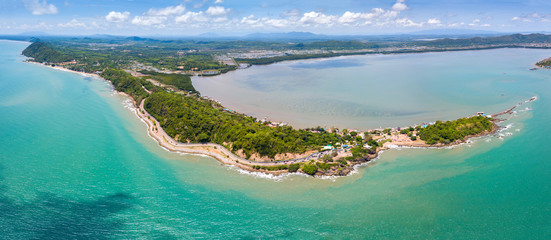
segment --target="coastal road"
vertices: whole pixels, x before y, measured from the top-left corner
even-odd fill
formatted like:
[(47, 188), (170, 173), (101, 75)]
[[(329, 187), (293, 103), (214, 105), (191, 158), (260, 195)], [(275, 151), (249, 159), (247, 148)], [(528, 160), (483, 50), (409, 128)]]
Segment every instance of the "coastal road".
[[(145, 99), (143, 99), (136, 110), (137, 115), (147, 124), (149, 135), (153, 137), (161, 146), (171, 151), (195, 154), (200, 154), (210, 156), (226, 164), (239, 165), (249, 165), (249, 167), (254, 165), (263, 166), (270, 166), (285, 165), (295, 163), (299, 163), (317, 159), (325, 155), (333, 153), (330, 151), (313, 153), (306, 157), (296, 159), (267, 162), (259, 162), (246, 159), (239, 157), (223, 146), (215, 143), (184, 143), (176, 141), (166, 133), (160, 125), (159, 121), (147, 112), (144, 107), (144, 103)], [(194, 147), (212, 148), (215, 149), (211, 151), (194, 149)]]

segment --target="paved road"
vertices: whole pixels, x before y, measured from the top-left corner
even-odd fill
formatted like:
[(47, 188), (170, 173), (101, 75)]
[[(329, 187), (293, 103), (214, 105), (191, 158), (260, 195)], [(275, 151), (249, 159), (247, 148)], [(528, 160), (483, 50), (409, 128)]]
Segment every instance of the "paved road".
[[(183, 153), (202, 154), (211, 156), (225, 163), (231, 164), (240, 163), (249, 165), (270, 166), (284, 165), (288, 164), (304, 162), (316, 159), (328, 154), (332, 154), (332, 151), (320, 152), (313, 153), (306, 157), (297, 159), (267, 162), (259, 162), (246, 159), (239, 157), (223, 146), (215, 143), (184, 143), (178, 142), (171, 138), (162, 128), (159, 122), (144, 109), (144, 103), (145, 99), (143, 99), (139, 105), (139, 109), (136, 110), (139, 117), (143, 119), (147, 124), (150, 135), (158, 141), (160, 145), (172, 151), (185, 152)], [(215, 152), (194, 149), (190, 149), (193, 147), (211, 147), (216, 149), (223, 153), (225, 157)]]

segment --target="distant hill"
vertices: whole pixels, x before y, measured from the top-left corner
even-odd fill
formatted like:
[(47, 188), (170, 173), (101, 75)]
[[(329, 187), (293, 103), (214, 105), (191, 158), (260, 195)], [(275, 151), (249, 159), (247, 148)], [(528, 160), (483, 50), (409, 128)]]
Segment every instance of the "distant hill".
[(222, 37), (221, 35), (211, 32), (208, 32), (204, 33), (201, 34), (195, 36), (197, 37), (202, 38), (218, 38)]
[(133, 41), (148, 41), (152, 39), (145, 38), (134, 36), (126, 38), (126, 40)]

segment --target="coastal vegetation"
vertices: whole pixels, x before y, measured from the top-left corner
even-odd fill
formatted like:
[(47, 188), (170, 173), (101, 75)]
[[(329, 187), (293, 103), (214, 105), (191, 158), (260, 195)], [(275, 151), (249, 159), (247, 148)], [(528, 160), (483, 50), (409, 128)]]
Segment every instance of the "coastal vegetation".
[(35, 61), (40, 62), (52, 62), (54, 63), (70, 61), (71, 59), (70, 57), (59, 51), (54, 49), (51, 44), (40, 42), (34, 42), (25, 49), (22, 53), (23, 55), (28, 56), (34, 58)]
[[(70, 41), (43, 42), (38, 39), (22, 52), (34, 61), (63, 67), (78, 71), (96, 73), (112, 83), (116, 90), (127, 94), (138, 103), (144, 101), (144, 108), (151, 116), (150, 121), (156, 126), (157, 121), (169, 137), (183, 143), (215, 143), (223, 146), (238, 156), (249, 159), (265, 161), (286, 160), (293, 158), (301, 158), (299, 162), (289, 164), (284, 161), (271, 165), (256, 164), (246, 165), (250, 168), (261, 171), (276, 171), (301, 172), (312, 175), (327, 174), (347, 174), (356, 163), (369, 160), (394, 137), (404, 138), (418, 143), (432, 145), (438, 144), (442, 145), (453, 144), (470, 136), (492, 131), (493, 124), (488, 118), (481, 116), (466, 118), (445, 122), (439, 121), (423, 128), (419, 126), (402, 129), (379, 129), (363, 133), (355, 131), (333, 129), (327, 130), (321, 127), (305, 129), (297, 129), (281, 124), (266, 122), (225, 108), (215, 101), (202, 98), (191, 82), (190, 74), (207, 74), (202, 70), (214, 70), (218, 73), (236, 69), (236, 65), (226, 64), (231, 63), (266, 64), (286, 60), (337, 56), (342, 55), (366, 53), (364, 49), (377, 49), (387, 46), (382, 44), (333, 41), (300, 43), (291, 45), (287, 44), (287, 49), (318, 49), (309, 53), (283, 55), (271, 57), (247, 58), (227, 58), (217, 60), (217, 54), (224, 54), (231, 50), (253, 49), (261, 46), (271, 49), (285, 49), (278, 43), (250, 42), (247, 49), (247, 44), (241, 41), (231, 42), (226, 45), (218, 42), (160, 41), (151, 39), (130, 38), (122, 40), (103, 40), (81, 39)], [(411, 50), (400, 48), (388, 48), (384, 51), (402, 52)], [(339, 52), (329, 52), (334, 50), (348, 50)]]
[(185, 91), (191, 93), (199, 93), (195, 89), (192, 84), (191, 78), (187, 75), (181, 74), (170, 74), (144, 70), (140, 72), (148, 76), (145, 78), (151, 78), (163, 84), (167, 85), (171, 85), (179, 89), (180, 90)]
[(438, 143), (445, 144), (449, 144), (459, 140), (463, 141), (466, 136), (479, 134), (486, 131), (491, 132), (493, 124), (486, 116), (475, 116), (474, 117), (464, 118), (446, 122), (438, 121), (434, 124), (420, 129), (419, 134), (420, 139), (426, 142), (426, 144), (433, 145)]
[(419, 41), (414, 44), (421, 46), (440, 47), (469, 47), (492, 46), (509, 47), (513, 47), (519, 44), (526, 44), (547, 43), (551, 42), (551, 35), (541, 34), (514, 34), (501, 36), (487, 37), (478, 37), (459, 39), (456, 38), (452, 39), (448, 38), (442, 39), (438, 39), (430, 41)]
[(127, 94), (137, 101), (141, 101), (141, 100), (149, 95), (145, 89), (144, 90), (143, 84), (145, 84), (145, 80), (132, 76), (123, 70), (109, 68), (104, 70), (101, 74), (103, 78), (110, 81), (113, 85), (117, 91), (126, 93)]
[(542, 60), (536, 63), (537, 66), (540, 67), (551, 67), (551, 58), (547, 58), (547, 59)]
[(179, 141), (195, 143), (202, 142), (211, 142), (223, 145), (235, 152), (242, 151), (248, 159), (252, 154), (257, 153), (261, 156), (266, 156), (273, 159), (276, 154), (293, 153), (303, 153), (309, 150), (317, 150), (321, 146), (341, 142), (337, 134), (323, 131), (316, 133), (302, 129), (296, 130), (289, 126), (281, 126), (271, 127), (259, 122), (254, 118), (241, 114), (226, 112), (221, 105), (211, 101), (189, 96), (183, 96), (175, 93), (157, 92), (150, 95), (145, 102), (145, 109), (158, 120), (167, 134)]
[(312, 164), (306, 164), (302, 167), (302, 171), (307, 174), (312, 175), (313, 175), (318, 171), (318, 167), (316, 165)]
[(513, 34), (504, 36), (467, 38), (459, 39), (439, 39), (428, 41), (421, 41), (414, 38), (376, 38), (352, 40), (326, 40), (304, 39), (293, 42), (285, 41), (179, 39), (168, 39), (162, 40), (149, 38), (108, 36), (100, 38), (80, 37), (43, 37), (43, 39), (31, 38), (26, 39), (33, 42), (24, 52), (24, 56), (33, 57), (35, 61), (54, 65), (61, 64), (66, 68), (77, 71), (86, 72), (92, 72), (101, 71), (106, 68), (174, 72), (208, 76), (220, 74), (237, 69), (238, 63), (253, 64), (268, 64), (282, 61), (313, 58), (321, 58), (347, 55), (370, 54), (411, 53), (464, 50), (475, 49), (487, 49), (504, 47), (551, 48), (551, 35), (539, 34)]

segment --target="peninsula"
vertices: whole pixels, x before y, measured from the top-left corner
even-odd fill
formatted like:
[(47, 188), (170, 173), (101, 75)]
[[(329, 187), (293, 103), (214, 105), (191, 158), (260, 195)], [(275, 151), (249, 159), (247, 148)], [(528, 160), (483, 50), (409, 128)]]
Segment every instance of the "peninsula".
[[(116, 53), (101, 47), (107, 52), (89, 49), (90, 44), (85, 47), (80, 43), (66, 42), (44, 42), (36, 40), (22, 52), (31, 61), (49, 66), (96, 74), (111, 82), (116, 90), (129, 96), (136, 106), (138, 116), (147, 123), (149, 134), (163, 147), (169, 150), (187, 153), (208, 155), (225, 164), (231, 164), (247, 170), (279, 174), (290, 172), (300, 172), (312, 175), (348, 175), (356, 165), (367, 162), (377, 157), (380, 152), (392, 146), (431, 147), (442, 147), (461, 143), (472, 137), (487, 135), (495, 132), (497, 128), (498, 116), (513, 112), (516, 106), (504, 112), (491, 115), (477, 114), (473, 116), (445, 122), (439, 121), (424, 123), (403, 128), (373, 129), (362, 132), (355, 130), (316, 127), (307, 129), (295, 129), (284, 124), (261, 120), (228, 110), (216, 101), (203, 97), (194, 88), (189, 77), (191, 74), (202, 75), (218, 74), (236, 69), (244, 64), (262, 64), (287, 59), (280, 56), (265, 57), (261, 62), (247, 61), (237, 58), (226, 59), (212, 53), (181, 52), (182, 59), (178, 60), (174, 57), (165, 57), (154, 58), (151, 56), (162, 56), (163, 50), (152, 51), (148, 48), (140, 48), (138, 43), (129, 50)], [(438, 49), (458, 50), (463, 48), (456, 46)], [(306, 54), (303, 58), (320, 56)], [(347, 50), (346, 54), (359, 52)]]

